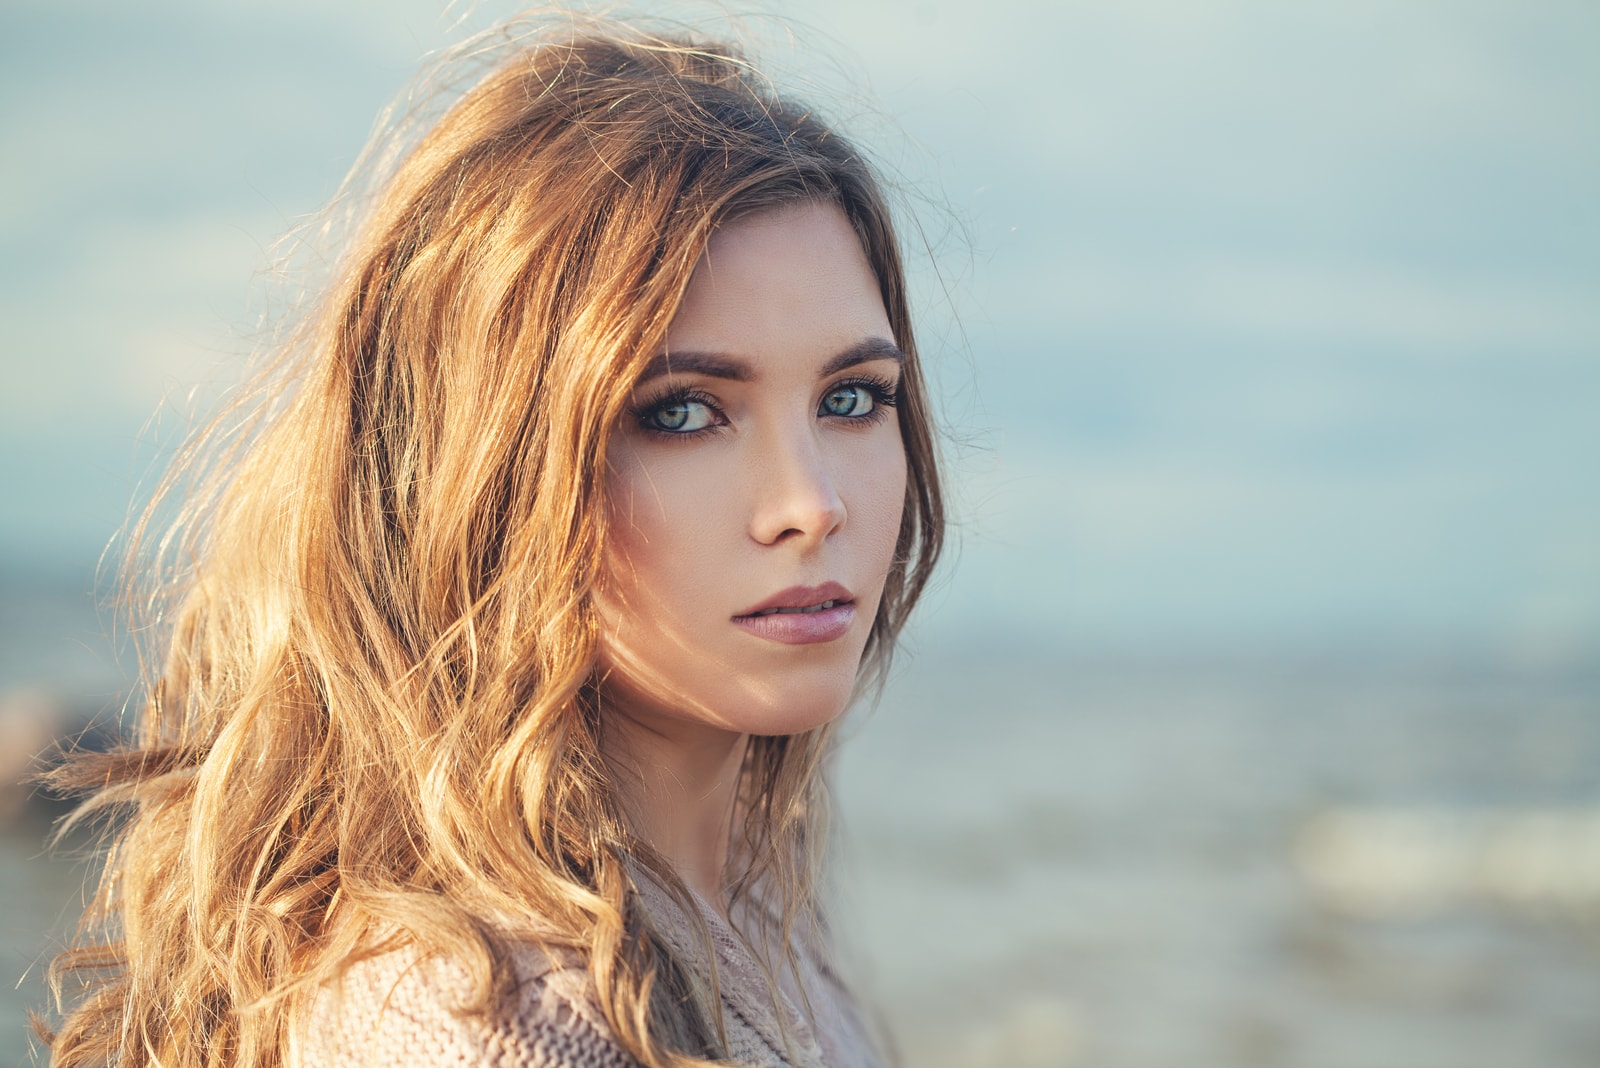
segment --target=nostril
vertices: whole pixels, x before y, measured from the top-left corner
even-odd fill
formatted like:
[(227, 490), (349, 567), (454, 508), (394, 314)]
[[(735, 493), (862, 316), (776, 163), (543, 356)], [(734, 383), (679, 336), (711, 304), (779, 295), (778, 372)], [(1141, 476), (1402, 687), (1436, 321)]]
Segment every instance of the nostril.
[(846, 510), (834, 482), (821, 457), (813, 454), (804, 457), (791, 453), (768, 471), (761, 483), (751, 517), (750, 534), (758, 543), (770, 545), (798, 539), (820, 541), (842, 529), (846, 516)]

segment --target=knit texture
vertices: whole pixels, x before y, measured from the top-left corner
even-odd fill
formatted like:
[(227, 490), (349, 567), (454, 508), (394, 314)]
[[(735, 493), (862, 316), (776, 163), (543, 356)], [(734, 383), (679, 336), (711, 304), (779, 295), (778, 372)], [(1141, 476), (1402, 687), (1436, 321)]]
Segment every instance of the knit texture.
[[(532, 943), (513, 942), (505, 956), (514, 975), (513, 994), (494, 1012), (483, 1016), (459, 1011), (469, 986), (466, 970), (445, 958), (420, 959), (415, 951), (402, 949), (355, 963), (337, 986), (323, 991), (292, 1036), (289, 1060), (294, 1068), (631, 1068), (639, 1063), (616, 1041), (594, 999), (590, 976), (577, 957), (561, 961)], [(851, 1000), (826, 963), (803, 953), (798, 983), (788, 977), (773, 993), (760, 966), (725, 920), (695, 899), (713, 940), (730, 1063), (753, 1068), (877, 1068), (881, 1063)], [(669, 894), (642, 879), (639, 893), (656, 929), (678, 957), (691, 967), (707, 969), (689, 921)], [(816, 1027), (795, 1006), (808, 1002)]]

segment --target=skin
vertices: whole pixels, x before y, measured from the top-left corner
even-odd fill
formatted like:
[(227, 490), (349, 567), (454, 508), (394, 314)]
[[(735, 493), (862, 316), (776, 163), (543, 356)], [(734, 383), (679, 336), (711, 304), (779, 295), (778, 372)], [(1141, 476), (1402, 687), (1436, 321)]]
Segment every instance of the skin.
[[(894, 552), (906, 488), (906, 460), (892, 397), (901, 369), (876, 278), (848, 221), (836, 205), (809, 201), (759, 212), (730, 222), (715, 233), (693, 275), (662, 352), (634, 389), (632, 411), (617, 430), (608, 458), (608, 489), (612, 504), (608, 580), (600, 596), (607, 754), (638, 828), (701, 896), (719, 908), (736, 779), (749, 735), (803, 732), (829, 722), (845, 709)], [(851, 594), (848, 624), (837, 638), (803, 644), (776, 642), (739, 618), (784, 590), (838, 583)]]

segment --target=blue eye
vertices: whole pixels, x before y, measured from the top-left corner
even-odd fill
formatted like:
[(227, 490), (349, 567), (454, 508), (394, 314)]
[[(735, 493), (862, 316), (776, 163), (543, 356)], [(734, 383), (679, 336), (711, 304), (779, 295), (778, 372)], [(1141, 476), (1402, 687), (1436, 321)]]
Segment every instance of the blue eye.
[(709, 428), (717, 423), (716, 413), (706, 402), (690, 397), (672, 397), (644, 410), (639, 416), (641, 424), (648, 429), (667, 433), (686, 434)]
[(873, 411), (877, 404), (877, 398), (865, 386), (858, 384), (843, 384), (825, 394), (819, 406), (819, 414), (844, 417), (861, 417)]

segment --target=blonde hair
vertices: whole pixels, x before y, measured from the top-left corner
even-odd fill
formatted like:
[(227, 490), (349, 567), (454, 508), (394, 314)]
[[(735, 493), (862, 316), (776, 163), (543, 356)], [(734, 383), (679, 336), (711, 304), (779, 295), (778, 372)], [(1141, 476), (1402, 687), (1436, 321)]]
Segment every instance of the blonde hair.
[[(110, 813), (117, 830), (79, 941), (52, 968), (59, 1006), (66, 979), (80, 984), (51, 1043), (57, 1065), (280, 1065), (291, 1018), (316, 988), (359, 957), (403, 943), (462, 963), (481, 1011), (503, 992), (497, 966), (508, 917), (584, 954), (609, 1026), (647, 1066), (695, 1063), (719, 1053), (716, 999), (650, 930), (633, 893), (629, 864), (642, 865), (683, 894), (670, 869), (628, 829), (600, 754), (594, 687), (598, 634), (591, 598), (607, 537), (603, 461), (631, 384), (659, 348), (710, 233), (737, 215), (803, 199), (837, 203), (861, 238), (905, 363), (899, 411), (909, 473), (897, 554), (863, 659), (863, 678), (881, 669), (940, 552), (942, 509), (925, 389), (917, 361), (897, 240), (879, 183), (857, 151), (809, 112), (779, 98), (731, 48), (589, 24), (563, 35), (519, 40), (392, 168), (323, 296), (287, 341), (259, 390), (212, 426), (162, 492), (183, 502), (180, 518), (139, 573), (154, 586), (152, 629), (164, 650), (149, 676), (137, 736), (110, 754), (78, 754), (52, 774), (56, 785), (90, 794), (74, 819)], [(829, 728), (749, 741), (736, 833), (737, 895), (768, 894), (785, 944), (814, 897)]]

